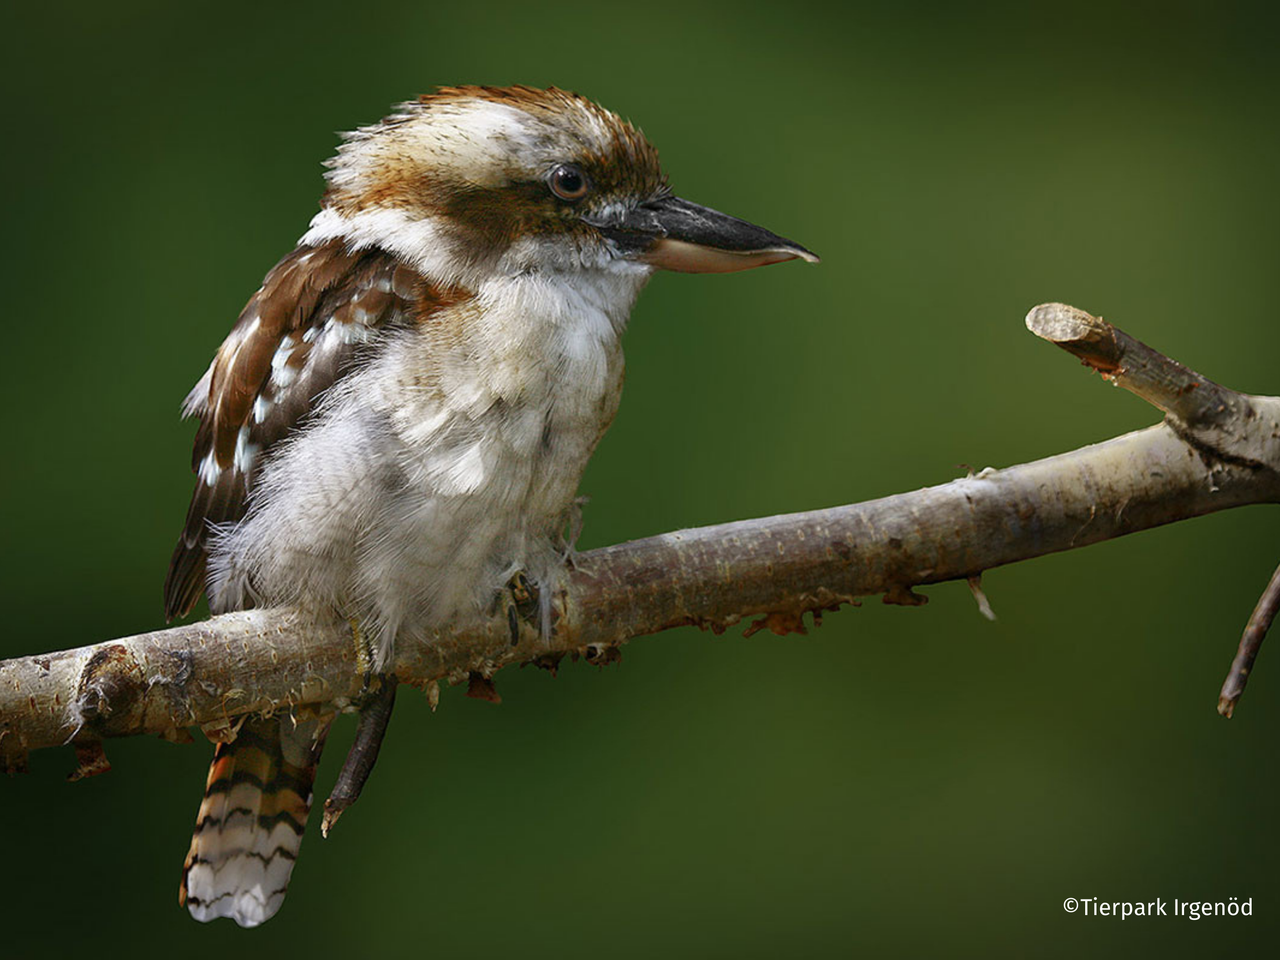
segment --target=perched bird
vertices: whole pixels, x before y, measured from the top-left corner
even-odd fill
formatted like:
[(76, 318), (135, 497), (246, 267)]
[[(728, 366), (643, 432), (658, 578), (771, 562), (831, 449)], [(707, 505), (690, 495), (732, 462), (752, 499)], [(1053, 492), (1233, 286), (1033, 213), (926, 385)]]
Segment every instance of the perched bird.
[[(269, 272), (183, 406), (200, 420), (192, 459), (197, 484), (164, 589), (168, 617), (187, 614), (204, 591), (214, 612), (287, 604), (348, 617), (369, 638), (374, 671), (388, 667), (396, 642), (427, 639), (441, 624), (483, 617), (514, 577), (538, 590), (565, 560), (564, 532), (586, 462), (616, 413), (623, 382), (622, 334), (636, 296), (655, 269), (724, 273), (814, 254), (764, 229), (678, 198), (670, 192), (655, 150), (636, 128), (587, 99), (559, 89), (468, 87), (443, 88), (346, 137), (328, 166), (322, 206), (296, 247)], [(258, 925), (279, 910), (300, 844), (329, 718), (250, 718), (232, 741), (217, 745), (179, 896), (199, 921), (228, 916), (244, 927)]]

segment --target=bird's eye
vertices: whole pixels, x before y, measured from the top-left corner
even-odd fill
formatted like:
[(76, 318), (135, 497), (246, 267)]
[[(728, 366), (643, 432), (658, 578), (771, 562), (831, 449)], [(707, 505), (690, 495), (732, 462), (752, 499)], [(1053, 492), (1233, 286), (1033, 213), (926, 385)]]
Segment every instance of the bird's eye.
[(558, 197), (564, 200), (571, 201), (580, 199), (586, 195), (589, 190), (589, 183), (586, 175), (580, 168), (571, 164), (563, 164), (556, 167), (551, 173), (549, 180), (550, 189)]

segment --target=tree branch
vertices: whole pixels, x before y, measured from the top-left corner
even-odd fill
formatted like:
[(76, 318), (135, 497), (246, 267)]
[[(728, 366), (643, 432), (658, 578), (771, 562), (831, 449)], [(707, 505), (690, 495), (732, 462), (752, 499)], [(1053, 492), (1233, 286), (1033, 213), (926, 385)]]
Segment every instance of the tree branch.
[[(802, 630), (805, 612), (818, 616), (860, 596), (883, 594), (887, 603), (924, 603), (912, 586), (978, 576), (987, 569), (1246, 504), (1280, 501), (1280, 398), (1243, 395), (1213, 383), (1094, 317), (1065, 305), (1049, 303), (1028, 314), (1027, 327), (1168, 413), (1163, 424), (1054, 457), (860, 504), (680, 531), (580, 554), (555, 588), (555, 623), (549, 638), (526, 626), (515, 644), (505, 619), (462, 630), (444, 629), (429, 644), (399, 644), (393, 669), (398, 678), (438, 696), (438, 683), (470, 680), (491, 692), (488, 677), (511, 662), (553, 667), (565, 654), (603, 663), (615, 657), (618, 643), (690, 623), (719, 632), (751, 616), (779, 635)], [(225, 735), (241, 715), (331, 703), (346, 707), (361, 693), (367, 665), (348, 621), (284, 609), (232, 613), (201, 622), (73, 650), (0, 662), (0, 761), (9, 770), (22, 768), (28, 750), (74, 742), (101, 767), (105, 762), (91, 745), (105, 737), (152, 733), (176, 737), (189, 725), (202, 725), (211, 736)]]

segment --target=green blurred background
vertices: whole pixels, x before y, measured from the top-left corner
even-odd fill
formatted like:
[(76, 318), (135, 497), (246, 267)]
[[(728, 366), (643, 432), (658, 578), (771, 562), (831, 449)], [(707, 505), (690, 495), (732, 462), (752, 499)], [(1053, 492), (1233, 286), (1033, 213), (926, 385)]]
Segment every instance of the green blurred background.
[[(640, 300), (627, 341), (630, 376), (622, 411), (587, 473), (586, 548), (688, 526), (863, 500), (1069, 449), (1154, 422), (1154, 412), (1023, 330), (1028, 307), (1059, 298), (1094, 311), (1231, 387), (1280, 393), (1275, 297), (1279, 136), (1274, 24), (1252, 7), (1158, 3), (1052, 6), (788, 3), (491, 3), (51, 4), (9, 9), (5, 60), (5, 433), (2, 657), (48, 651), (160, 627), (160, 583), (190, 492), (190, 435), (176, 409), (262, 275), (306, 228), (337, 131), (378, 119), (391, 103), (448, 82), (556, 84), (582, 91), (644, 126), (682, 195), (762, 223), (819, 251), (825, 259), (726, 277), (658, 276)], [(620, 667), (503, 672), (500, 708), (446, 690), (438, 714), (407, 690), (368, 792), (327, 843), (311, 831), (284, 912), (259, 931), (193, 923), (175, 904), (177, 882), (210, 750), (139, 739), (110, 744), (111, 775), (69, 786), (70, 750), (35, 753), (31, 775), (0, 783), (4, 955), (136, 955), (140, 947), (186, 958), (265, 954), (756, 957), (846, 955), (1191, 954), (1274, 942), (1280, 927), (1274, 734), (1280, 721), (1280, 655), (1265, 654), (1235, 721), (1215, 716), (1216, 693), (1245, 619), (1278, 558), (1280, 515), (1252, 507), (993, 572), (985, 580), (999, 622), (981, 620), (963, 584), (931, 587), (928, 607), (846, 609), (808, 637), (675, 632), (631, 644)], [(1121, 900), (1254, 898), (1252, 919), (1124, 921), (1064, 914), (1066, 896)], [(330, 785), (352, 732), (347, 720), (326, 755), (319, 789)]]

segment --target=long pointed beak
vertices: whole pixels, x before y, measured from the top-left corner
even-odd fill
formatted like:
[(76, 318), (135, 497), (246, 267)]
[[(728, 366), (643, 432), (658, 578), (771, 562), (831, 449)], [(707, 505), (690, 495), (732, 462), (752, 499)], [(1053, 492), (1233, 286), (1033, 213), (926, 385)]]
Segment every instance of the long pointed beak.
[(817, 264), (819, 257), (800, 245), (753, 224), (673, 196), (643, 202), (607, 223), (594, 223), (632, 258), (668, 270), (697, 273), (732, 272), (798, 258)]

